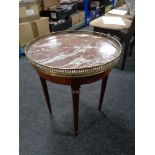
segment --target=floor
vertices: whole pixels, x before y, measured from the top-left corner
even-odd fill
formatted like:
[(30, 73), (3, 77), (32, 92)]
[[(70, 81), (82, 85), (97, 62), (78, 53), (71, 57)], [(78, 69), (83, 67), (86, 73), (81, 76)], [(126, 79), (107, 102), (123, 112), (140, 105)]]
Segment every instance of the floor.
[[(20, 154), (23, 155), (134, 155), (135, 149), (134, 140), (135, 136), (134, 132), (135, 128), (135, 86), (134, 55), (134, 50), (132, 56), (128, 57), (125, 70), (119, 70), (119, 63), (113, 70), (109, 77), (102, 109), (102, 113), (98, 111), (97, 108), (99, 100), (101, 81), (96, 82), (88, 85), (84, 85), (81, 87), (80, 98), (80, 113), (79, 118), (80, 132), (78, 137), (73, 136), (72, 104), (71, 95), (71, 91), (70, 87), (47, 82), (53, 110), (53, 115), (49, 114), (43, 94), (38, 76), (32, 67), (28, 62), (25, 56), (20, 57), (19, 61), (20, 79), (19, 83), (20, 83), (20, 135)], [(91, 30), (90, 26), (83, 29)]]

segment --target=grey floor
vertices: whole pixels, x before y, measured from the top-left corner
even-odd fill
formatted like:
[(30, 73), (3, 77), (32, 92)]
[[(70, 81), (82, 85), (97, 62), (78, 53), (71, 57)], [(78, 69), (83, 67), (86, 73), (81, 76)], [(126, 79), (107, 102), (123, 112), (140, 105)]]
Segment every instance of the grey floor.
[[(135, 82), (134, 59), (134, 54), (130, 57), (128, 57), (126, 67), (123, 71), (119, 69), (119, 64), (113, 69), (111, 74), (110, 74), (108, 82), (102, 109), (102, 113), (97, 111), (98, 102), (99, 98), (101, 81), (96, 82), (88, 85), (84, 85), (81, 87), (80, 102), (80, 113), (79, 118), (80, 132), (78, 137), (73, 136), (72, 104), (71, 95), (71, 90), (69, 86), (63, 86), (48, 82), (48, 87), (53, 110), (53, 115), (49, 114), (43, 94), (38, 76), (27, 60), (25, 56), (20, 57), (19, 63), (20, 77), (20, 128), (20, 155), (134, 155), (135, 149), (134, 140), (135, 136), (134, 132), (135, 122), (134, 118), (135, 114)], [(86, 29), (91, 29), (87, 27)]]

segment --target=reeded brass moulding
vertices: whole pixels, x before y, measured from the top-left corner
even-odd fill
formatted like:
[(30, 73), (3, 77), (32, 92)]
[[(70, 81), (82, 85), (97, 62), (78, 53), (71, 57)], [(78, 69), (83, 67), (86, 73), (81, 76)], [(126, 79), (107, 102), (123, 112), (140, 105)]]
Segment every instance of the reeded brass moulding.
[(114, 66), (119, 62), (120, 56), (116, 58), (116, 59), (109, 63), (102, 65), (90, 68), (78, 69), (64, 69), (52, 68), (37, 64), (34, 62), (29, 60), (29, 62), (33, 65), (36, 70), (44, 73), (48, 75), (59, 77), (74, 77), (72, 78), (84, 77), (96, 75), (106, 71), (110, 69)]

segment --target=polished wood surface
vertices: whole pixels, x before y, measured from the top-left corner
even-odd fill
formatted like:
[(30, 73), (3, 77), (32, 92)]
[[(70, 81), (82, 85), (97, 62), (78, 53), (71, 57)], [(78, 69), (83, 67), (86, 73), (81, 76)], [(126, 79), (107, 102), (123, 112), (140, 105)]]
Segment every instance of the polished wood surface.
[(110, 71), (111, 73), (111, 68), (110, 70), (104, 72), (96, 75), (85, 77), (74, 78), (70, 77), (58, 77), (46, 74), (42, 72), (38, 71), (37, 72), (41, 78), (45, 79), (51, 82), (53, 82), (57, 84), (67, 85), (71, 85), (75, 84), (75, 83), (80, 85), (92, 83), (102, 79), (109, 75)]
[(47, 88), (46, 81), (47, 80), (54, 83), (59, 84), (65, 85), (69, 85), (71, 86), (72, 96), (73, 106), (73, 110), (74, 128), (75, 136), (79, 135), (78, 134), (79, 118), (79, 100), (80, 90), (80, 86), (84, 84), (87, 84), (98, 81), (98, 80), (102, 80), (101, 90), (99, 103), (98, 110), (101, 111), (102, 104), (106, 87), (107, 82), (108, 78), (109, 73), (110, 75), (111, 69), (109, 70), (104, 72), (96, 75), (85, 77), (74, 78), (70, 77), (58, 77), (50, 75), (37, 71), (38, 75), (39, 75), (44, 92), (44, 93), (46, 100), (49, 111), (51, 114), (51, 106), (50, 102)]

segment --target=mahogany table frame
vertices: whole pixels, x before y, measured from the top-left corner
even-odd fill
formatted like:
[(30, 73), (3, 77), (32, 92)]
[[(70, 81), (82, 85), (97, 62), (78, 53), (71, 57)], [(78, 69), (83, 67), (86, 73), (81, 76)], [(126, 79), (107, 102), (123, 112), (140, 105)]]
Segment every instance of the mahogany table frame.
[(79, 135), (78, 134), (79, 110), (79, 102), (80, 86), (84, 84), (87, 84), (95, 82), (102, 79), (102, 81), (100, 97), (99, 103), (98, 110), (101, 111), (102, 104), (105, 92), (107, 82), (109, 73), (111, 72), (111, 69), (108, 70), (102, 73), (100, 73), (96, 75), (89, 76), (83, 77), (60, 77), (49, 75), (40, 71), (37, 71), (38, 74), (40, 78), (41, 83), (44, 93), (48, 108), (49, 112), (52, 113), (52, 110), (49, 97), (48, 90), (46, 82), (46, 80), (57, 84), (68, 85), (70, 85), (72, 90), (72, 94), (73, 110), (74, 124), (74, 128), (75, 136)]

